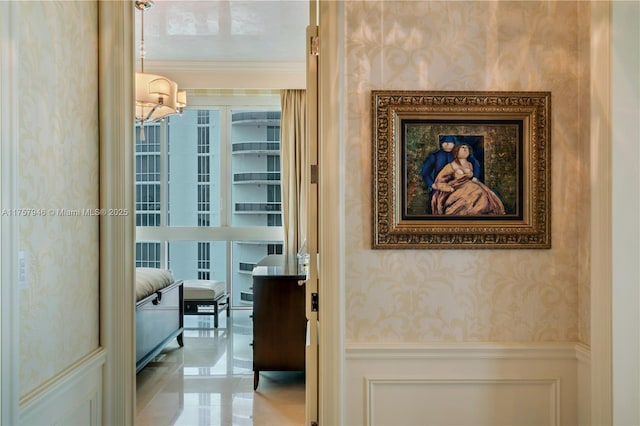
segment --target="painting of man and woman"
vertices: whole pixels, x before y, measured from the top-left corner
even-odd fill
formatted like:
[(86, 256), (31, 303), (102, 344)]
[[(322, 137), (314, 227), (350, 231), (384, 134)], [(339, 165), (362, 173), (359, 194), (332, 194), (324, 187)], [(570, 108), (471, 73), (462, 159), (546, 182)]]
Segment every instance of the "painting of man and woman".
[(451, 220), (495, 220), (518, 217), (521, 213), (521, 167), (519, 163), (522, 135), (521, 121), (472, 122), (409, 120), (402, 123), (403, 147), (403, 184), (404, 192), (403, 219)]
[(372, 164), (372, 247), (376, 249), (549, 248), (551, 244), (550, 186), (551, 182), (551, 92), (417, 91), (389, 90), (372, 90), (371, 102), (373, 159)]

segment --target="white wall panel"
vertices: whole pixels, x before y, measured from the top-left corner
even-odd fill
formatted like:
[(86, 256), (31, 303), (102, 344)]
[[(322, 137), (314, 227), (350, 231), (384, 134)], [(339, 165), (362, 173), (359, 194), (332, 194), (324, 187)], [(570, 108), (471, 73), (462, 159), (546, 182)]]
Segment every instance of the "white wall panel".
[(451, 425), (509, 425), (558, 425), (560, 379), (497, 379), (478, 380), (456, 379), (444, 380), (423, 378), (391, 379), (375, 378), (365, 378), (366, 388), (366, 415), (365, 424), (370, 425)]
[(17, 246), (12, 250), (24, 252), (28, 260), (25, 274), (28, 278), (19, 291), (15, 315), (19, 330), (18, 392), (21, 400), (100, 346), (99, 217), (81, 215), (82, 210), (99, 208), (98, 61), (96, 50), (98, 39), (97, 28), (98, 2), (81, 2), (13, 2), (14, 14), (20, 25), (15, 25), (13, 37), (18, 54), (14, 87), (18, 96), (15, 115), (17, 145), (16, 196), (17, 207), (31, 213), (16, 218)]
[[(444, 345), (348, 345), (346, 364), (347, 400), (345, 404), (345, 424), (350, 425), (525, 425), (555, 425), (578, 424), (578, 351), (583, 348), (570, 343), (553, 344), (466, 344)], [(582, 361), (587, 362), (586, 357), (582, 356)]]
[(638, 286), (640, 271), (640, 223), (638, 219), (640, 170), (637, 165), (640, 160), (639, 134), (640, 130), (640, 43), (640, 31), (638, 24), (640, 17), (640, 2), (612, 2), (612, 104), (612, 229), (612, 318), (613, 334), (612, 338), (613, 390), (613, 424), (626, 425), (640, 424), (640, 330), (640, 290)]
[(43, 425), (75, 425), (92, 426), (101, 424), (102, 404), (103, 367), (106, 355), (104, 350), (100, 349), (49, 382), (45, 383), (30, 394), (21, 403), (19, 417), (19, 424), (32, 426)]

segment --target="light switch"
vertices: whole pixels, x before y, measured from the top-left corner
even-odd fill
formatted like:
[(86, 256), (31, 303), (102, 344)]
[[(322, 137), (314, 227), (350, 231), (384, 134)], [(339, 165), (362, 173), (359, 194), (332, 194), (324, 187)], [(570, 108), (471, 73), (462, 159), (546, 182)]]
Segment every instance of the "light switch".
[(29, 261), (27, 252), (23, 251), (19, 251), (18, 258), (19, 263), (18, 266), (18, 287), (21, 289), (27, 288), (29, 284)]

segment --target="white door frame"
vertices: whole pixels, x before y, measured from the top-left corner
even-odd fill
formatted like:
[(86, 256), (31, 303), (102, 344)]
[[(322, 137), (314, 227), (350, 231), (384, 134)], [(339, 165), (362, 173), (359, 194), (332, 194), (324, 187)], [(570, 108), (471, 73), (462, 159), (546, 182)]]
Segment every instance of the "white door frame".
[(134, 260), (135, 256), (134, 147), (134, 6), (132, 1), (99, 1), (99, 47), (100, 139), (100, 208), (126, 209), (132, 213), (127, 216), (110, 217), (105, 215), (100, 217), (100, 343), (107, 351), (104, 373), (102, 425), (133, 425), (135, 417), (135, 275)]
[(319, 58), (316, 41), (318, 34), (317, 0), (309, 0), (309, 15), (306, 33), (306, 93), (307, 129), (304, 157), (301, 161), (303, 165), (303, 184), (305, 188), (305, 219), (306, 229), (302, 232), (305, 237), (306, 251), (310, 257), (307, 275), (305, 282), (305, 312), (307, 320), (307, 342), (305, 350), (305, 417), (306, 425), (317, 425), (319, 421), (319, 385), (318, 338), (321, 327), (318, 313), (314, 308), (312, 302), (313, 295), (321, 297), (318, 286), (318, 261), (319, 257), (318, 234), (319, 230), (318, 199), (319, 182), (313, 179), (311, 169), (318, 166), (319, 118), (318, 85), (319, 81), (318, 70)]
[[(319, 284), (323, 299), (320, 304), (319, 314), (323, 319), (323, 331), (320, 336), (319, 368), (320, 372), (319, 395), (319, 413), (320, 425), (342, 425), (342, 369), (344, 355), (343, 344), (343, 257), (342, 208), (336, 209), (341, 199), (343, 180), (334, 166), (341, 163), (342, 117), (340, 104), (342, 90), (341, 79), (342, 2), (321, 1), (319, 7), (322, 64), (319, 70), (320, 100), (320, 134), (319, 199), (321, 206), (318, 213), (320, 222), (319, 239), (321, 262), (318, 269), (321, 276)], [(101, 116), (101, 206), (134, 209), (133, 140), (133, 120), (134, 32), (133, 5), (128, 2), (100, 2), (100, 56)], [(133, 424), (135, 415), (135, 348), (133, 299), (134, 301), (134, 277), (133, 252), (135, 245), (135, 228), (132, 215), (129, 221), (101, 223), (101, 343), (108, 351), (105, 373), (103, 424)]]
[[(0, 284), (0, 355), (0, 424), (16, 424), (18, 419), (19, 393), (19, 348), (18, 291), (17, 253), (18, 249), (17, 224), (14, 215), (4, 215), (0, 216)], [(11, 2), (0, 2), (0, 197), (0, 210), (17, 208), (18, 147), (17, 132), (17, 57), (14, 26), (18, 21), (15, 16), (15, 8)]]
[(611, 2), (591, 2), (591, 61), (590, 65), (591, 77), (591, 136), (590, 150), (591, 162), (591, 244), (590, 274), (591, 292), (591, 336), (590, 355), (591, 425), (612, 424), (612, 328), (612, 235), (611, 230), (612, 222), (611, 181), (612, 177), (611, 160), (612, 156), (611, 127)]
[(343, 141), (344, 108), (341, 102), (344, 98), (343, 77), (343, 16), (344, 2), (319, 0), (319, 37), (318, 104), (319, 108), (318, 193), (319, 202), (318, 220), (319, 226), (318, 241), (319, 255), (318, 278), (320, 332), (319, 337), (319, 425), (343, 425), (344, 384), (343, 380), (344, 348), (344, 206), (342, 202), (344, 190)]

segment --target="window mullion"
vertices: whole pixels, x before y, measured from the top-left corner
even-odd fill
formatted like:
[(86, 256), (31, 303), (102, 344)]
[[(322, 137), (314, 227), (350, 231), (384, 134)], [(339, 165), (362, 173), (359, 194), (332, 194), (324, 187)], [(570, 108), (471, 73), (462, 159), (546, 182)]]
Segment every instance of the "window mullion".
[(220, 191), (221, 195), (220, 206), (220, 210), (221, 226), (229, 226), (231, 222), (232, 203), (231, 196), (231, 185), (233, 180), (231, 166), (231, 112), (231, 108), (227, 106), (221, 110), (220, 137), (220, 177)]
[[(169, 195), (168, 186), (170, 181), (170, 177), (168, 167), (169, 145), (168, 142), (168, 129), (167, 120), (162, 120), (160, 124), (160, 201), (160, 226), (163, 227), (168, 226), (168, 214), (169, 204), (168, 193)], [(164, 268), (168, 268), (168, 242), (165, 238), (160, 241), (160, 261)]]

